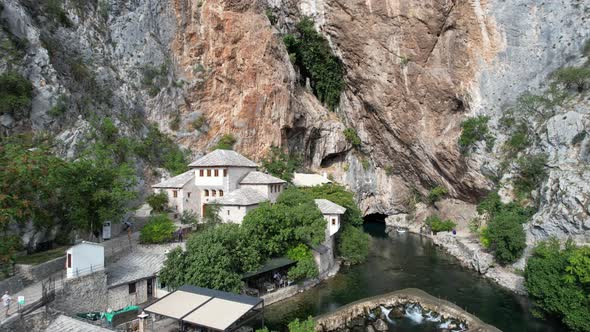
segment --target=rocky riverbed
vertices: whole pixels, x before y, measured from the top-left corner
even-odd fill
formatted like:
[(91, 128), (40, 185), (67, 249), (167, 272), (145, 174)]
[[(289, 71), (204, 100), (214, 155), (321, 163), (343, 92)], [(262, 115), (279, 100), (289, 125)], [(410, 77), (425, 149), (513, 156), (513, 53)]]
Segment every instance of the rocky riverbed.
[(405, 289), (361, 300), (347, 305), (331, 313), (316, 318), (316, 330), (325, 332), (334, 331), (342, 332), (355, 331), (381, 332), (395, 330), (397, 326), (404, 324), (404, 319), (414, 325), (423, 325), (427, 331), (500, 331), (496, 328), (487, 324), (450, 302), (436, 298), (418, 289)]

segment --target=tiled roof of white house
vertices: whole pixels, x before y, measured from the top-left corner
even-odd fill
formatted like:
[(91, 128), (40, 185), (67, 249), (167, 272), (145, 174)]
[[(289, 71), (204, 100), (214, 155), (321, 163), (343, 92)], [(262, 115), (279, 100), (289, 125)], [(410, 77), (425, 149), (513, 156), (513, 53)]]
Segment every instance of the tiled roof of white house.
[(161, 182), (152, 186), (154, 188), (181, 188), (194, 178), (194, 172), (195, 171), (191, 170)]
[(324, 199), (315, 199), (315, 202), (322, 214), (344, 214), (346, 210), (345, 208), (328, 200)]
[(257, 167), (258, 165), (251, 160), (236, 152), (232, 150), (222, 150), (218, 149), (209, 153), (193, 162), (188, 167), (210, 167), (221, 166), (250, 167)]
[(45, 330), (45, 332), (78, 332), (82, 331), (89, 332), (112, 332), (112, 330), (105, 328), (93, 325), (89, 323), (70, 317), (63, 315), (59, 315)]
[(257, 171), (252, 171), (247, 174), (240, 182), (240, 184), (274, 184), (285, 183), (287, 182), (281, 179), (265, 173)]
[(302, 187), (308, 187), (320, 185), (327, 183), (332, 183), (329, 179), (321, 175), (317, 174), (295, 173), (292, 181), (295, 186)]
[(161, 270), (166, 259), (166, 249), (171, 250), (181, 244), (170, 244), (168, 245), (156, 245), (148, 247), (137, 247), (130, 253), (122, 257), (117, 261), (107, 268), (107, 284), (109, 288), (154, 276)]
[(229, 206), (248, 206), (258, 204), (264, 201), (269, 200), (267, 198), (256, 190), (249, 188), (241, 188), (231, 192), (223, 197), (212, 201), (212, 203)]

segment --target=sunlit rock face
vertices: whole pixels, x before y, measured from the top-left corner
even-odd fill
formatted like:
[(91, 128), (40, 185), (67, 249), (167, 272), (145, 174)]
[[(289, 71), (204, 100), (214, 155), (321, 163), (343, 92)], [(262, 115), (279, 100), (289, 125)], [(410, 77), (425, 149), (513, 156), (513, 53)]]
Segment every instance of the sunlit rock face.
[[(16, 70), (34, 82), (34, 96), (30, 112), (20, 117), (0, 114), (0, 130), (4, 135), (32, 131), (52, 133), (61, 140), (57, 153), (74, 158), (93, 117), (111, 116), (124, 133), (142, 138), (146, 126), (137, 125), (138, 119), (151, 121), (197, 155), (206, 151), (225, 133), (237, 138), (236, 150), (258, 160), (275, 144), (303, 155), (307, 169), (327, 173), (354, 190), (364, 213), (407, 214), (409, 197), (415, 190), (423, 194), (436, 185), (446, 186), (451, 197), (473, 204), (494, 186), (489, 177), (499, 168), (501, 145), (506, 138), (495, 126), (507, 107), (525, 90), (538, 91), (553, 71), (564, 65), (578, 65), (586, 62), (581, 50), (590, 33), (588, 4), (583, 1), (499, 0), (436, 0), (416, 1), (382, 0), (221, 0), (109, 1), (106, 9), (91, 1), (81, 8), (65, 7), (71, 26), (54, 25), (37, 0), (6, 0), (1, 15), (7, 29), (0, 30), (0, 37), (7, 38), (11, 34), (29, 40), (23, 56), (1, 56), (0, 71)], [(542, 208), (527, 228), (531, 244), (552, 234), (587, 242), (589, 225), (588, 172), (588, 138), (573, 145), (569, 134), (589, 127), (588, 102), (582, 98), (560, 108), (537, 135), (541, 141), (535, 149), (549, 154), (550, 175), (539, 194)], [(343, 65), (346, 85), (336, 112), (329, 112), (300, 81), (298, 70), (291, 62), (281, 38), (305, 15), (312, 17)], [(482, 144), (468, 156), (460, 154), (457, 144), (464, 118), (478, 114), (489, 115), (497, 144), (489, 153)], [(77, 84), (68, 67), (77, 62), (84, 63), (100, 90), (88, 98), (89, 87)], [(354, 128), (362, 141), (361, 148), (353, 148), (343, 135), (344, 128)], [(52, 116), (50, 111), (62, 95), (71, 101), (62, 116)], [(158, 69), (154, 84), (145, 83), (145, 70)], [(270, 24), (269, 10), (277, 22)]]

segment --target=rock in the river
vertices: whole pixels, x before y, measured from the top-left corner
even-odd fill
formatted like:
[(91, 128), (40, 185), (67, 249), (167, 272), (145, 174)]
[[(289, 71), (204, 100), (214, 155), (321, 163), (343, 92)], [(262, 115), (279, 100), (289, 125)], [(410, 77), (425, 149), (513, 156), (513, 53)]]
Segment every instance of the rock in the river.
[(384, 320), (380, 319), (378, 319), (372, 324), (376, 331), (380, 331), (381, 332), (386, 331), (389, 329), (388, 325)]

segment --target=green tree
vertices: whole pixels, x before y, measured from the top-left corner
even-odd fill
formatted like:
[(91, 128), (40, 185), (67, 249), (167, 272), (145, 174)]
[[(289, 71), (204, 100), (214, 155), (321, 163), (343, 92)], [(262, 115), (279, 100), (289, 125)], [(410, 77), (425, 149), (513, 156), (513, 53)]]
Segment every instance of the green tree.
[(19, 115), (30, 107), (33, 88), (33, 84), (21, 75), (15, 72), (8, 72), (0, 75), (0, 113), (6, 113), (14, 115)]
[(211, 203), (206, 205), (205, 212), (202, 219), (205, 224), (209, 226), (213, 226), (217, 224), (221, 224), (223, 222), (219, 214), (221, 209), (220, 205), (215, 203)]
[(452, 231), (456, 226), (456, 222), (455, 224), (452, 220), (444, 220), (444, 221), (437, 215), (432, 215), (428, 217), (427, 217), (425, 221), (425, 224), (429, 226), (433, 233), (444, 232)]
[(237, 141), (235, 137), (231, 134), (224, 134), (220, 139), (218, 142), (212, 149), (213, 150), (221, 149), (222, 150), (233, 150), (234, 145)]
[(266, 157), (262, 159), (262, 166), (264, 170), (268, 173), (273, 175), (286, 181), (291, 182), (293, 178), (293, 175), (296, 169), (301, 166), (301, 159), (299, 156), (292, 154), (288, 154), (278, 147), (272, 146)]
[(176, 228), (171, 220), (164, 214), (158, 214), (160, 215), (151, 216), (147, 224), (141, 229), (140, 234), (140, 242), (147, 244), (153, 244), (169, 242), (173, 239), (173, 234)]
[(487, 235), (490, 242), (490, 247), (493, 251), (496, 259), (501, 265), (512, 263), (522, 256), (523, 253), (526, 246), (526, 236), (522, 224), (522, 217), (510, 211), (503, 211), (493, 216), (489, 223), (487, 230)]
[(136, 142), (133, 146), (134, 153), (151, 164), (158, 167), (162, 167), (170, 171), (172, 175), (177, 175), (182, 173), (188, 171), (188, 162), (187, 157), (189, 153), (185, 150), (181, 150), (169, 136), (159, 131), (158, 127), (154, 125), (149, 127), (147, 135), (140, 142)]
[(296, 281), (313, 278), (317, 277), (319, 273), (312, 254), (310, 248), (303, 244), (300, 244), (292, 248), (287, 251), (287, 256), (291, 259), (297, 261), (297, 264), (293, 267), (289, 269), (288, 274), (290, 279)]
[(568, 89), (572, 89), (574, 88), (578, 90), (578, 92), (583, 92), (590, 83), (590, 68), (584, 67), (567, 67), (557, 70), (553, 75), (554, 80), (559, 83), (564, 85)]
[(539, 155), (526, 156), (522, 157), (517, 160), (518, 172), (514, 182), (515, 192), (522, 197), (528, 197), (531, 191), (539, 187), (546, 177), (547, 173), (545, 169), (545, 165), (547, 161), (547, 155), (543, 154), (537, 154)]
[(365, 261), (369, 253), (369, 236), (360, 229), (349, 224), (347, 224), (338, 238), (338, 253), (345, 261), (351, 264), (357, 264)]
[(337, 184), (330, 183), (322, 185), (300, 189), (309, 194), (314, 199), (326, 199), (331, 201), (334, 203), (346, 208), (346, 211), (343, 217), (343, 224), (347, 223), (356, 226), (361, 226), (363, 222), (362, 213), (358, 207), (353, 194), (344, 187)]
[(340, 61), (337, 57), (333, 55), (330, 46), (325, 38), (315, 30), (313, 19), (305, 16), (296, 26), (296, 34), (289, 34), (284, 37), (283, 40), (294, 64), (298, 66), (301, 72), (303, 79), (309, 78), (314, 95), (323, 103), (333, 110), (338, 106), (341, 94), (344, 89), (344, 70)]
[(312, 317), (310, 315), (306, 320), (302, 321), (301, 322), (298, 318), (288, 324), (288, 328), (289, 332), (314, 332), (315, 330), (315, 323)]
[(160, 274), (163, 282), (173, 287), (177, 287), (182, 283), (238, 293), (242, 287), (241, 276), (244, 272), (256, 270), (261, 261), (261, 256), (250, 243), (249, 238), (245, 236), (239, 225), (233, 224), (223, 224), (207, 228), (203, 231), (192, 236), (188, 239), (185, 252), (170, 254)]
[[(588, 277), (589, 271), (587, 263), (590, 259), (590, 249), (586, 247), (577, 247), (571, 242), (567, 242), (564, 249), (560, 249), (560, 243), (555, 239), (540, 243), (535, 249), (532, 256), (528, 259), (525, 271), (525, 283), (530, 297), (533, 301), (537, 314), (543, 314), (560, 318), (573, 331), (590, 331), (590, 287)], [(583, 267), (579, 271), (577, 267)]]
[(190, 210), (184, 210), (181, 215), (180, 220), (182, 224), (192, 225), (196, 225), (198, 222), (198, 216), (194, 211)]
[(154, 212), (162, 212), (166, 210), (167, 209), (169, 200), (168, 201), (168, 196), (165, 192), (161, 192), (159, 193), (153, 193), (149, 195), (146, 199), (146, 201), (150, 207), (151, 207)]

